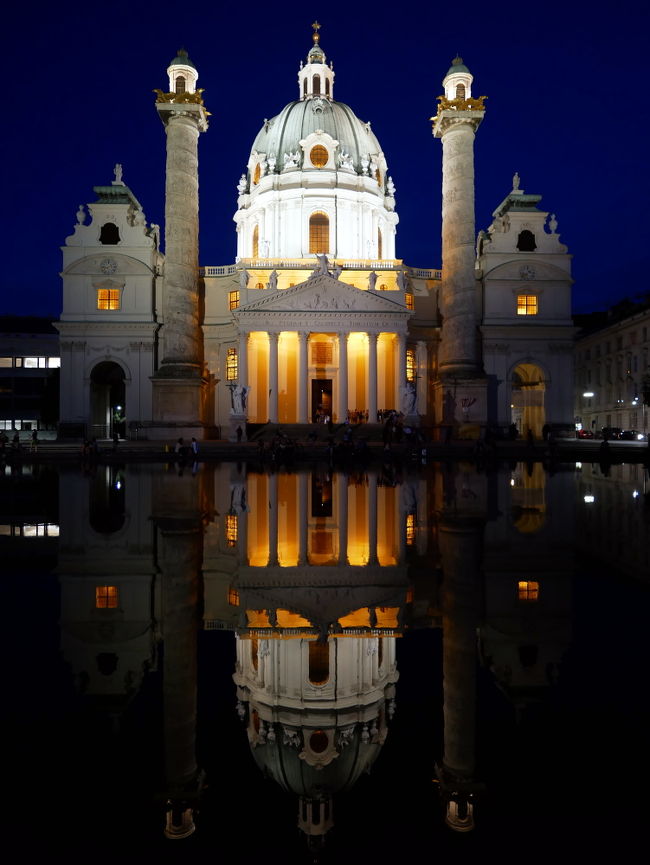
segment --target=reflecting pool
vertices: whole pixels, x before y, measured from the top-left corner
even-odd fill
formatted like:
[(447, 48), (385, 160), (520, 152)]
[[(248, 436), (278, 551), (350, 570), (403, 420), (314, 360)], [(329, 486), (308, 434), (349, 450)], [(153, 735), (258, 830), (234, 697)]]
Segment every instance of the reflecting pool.
[(447, 854), (469, 860), (489, 850), (554, 852), (567, 843), (595, 852), (611, 841), (620, 853), (643, 830), (648, 766), (647, 624), (650, 607), (650, 485), (643, 465), (565, 465), (550, 475), (539, 463), (514, 463), (486, 473), (470, 463), (381, 468), (340, 474), (322, 466), (291, 472), (262, 472), (234, 462), (186, 468), (113, 464), (89, 468), (26, 466), (1, 473), (0, 550), (3, 560), (8, 682), (4, 700), (11, 817), (26, 856), (32, 853), (74, 862), (233, 856), (239, 862), (357, 862), (360, 857), (413, 859)]

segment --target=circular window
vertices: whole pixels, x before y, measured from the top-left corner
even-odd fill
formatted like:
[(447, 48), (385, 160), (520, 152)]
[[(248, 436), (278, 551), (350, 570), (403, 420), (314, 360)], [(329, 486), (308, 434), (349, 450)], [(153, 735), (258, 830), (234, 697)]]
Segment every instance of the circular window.
[(321, 145), (315, 145), (310, 152), (310, 160), (313, 166), (319, 168), (325, 166), (330, 158), (327, 149)]
[(317, 730), (310, 736), (309, 743), (310, 748), (313, 752), (318, 754), (322, 753), (327, 749), (329, 742), (327, 734), (321, 730)]

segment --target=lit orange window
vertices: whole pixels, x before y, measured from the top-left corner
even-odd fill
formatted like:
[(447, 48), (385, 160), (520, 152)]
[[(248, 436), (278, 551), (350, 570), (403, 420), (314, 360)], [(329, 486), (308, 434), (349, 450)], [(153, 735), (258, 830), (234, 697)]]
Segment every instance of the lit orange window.
[(536, 602), (539, 598), (539, 583), (536, 581), (518, 581), (518, 600), (526, 602)]
[(409, 347), (406, 351), (406, 377), (407, 381), (412, 383), (416, 381), (416, 359), (415, 350)]
[(96, 586), (95, 590), (96, 598), (96, 609), (114, 609), (118, 607), (118, 588), (115, 586)]
[(226, 517), (226, 541), (228, 546), (232, 547), (236, 546), (238, 537), (238, 516), (229, 514)]
[(240, 290), (230, 291), (228, 296), (229, 298), (229, 309), (232, 310), (238, 308), (240, 301)]
[(260, 282), (257, 282), (255, 286), (256, 289), (264, 289), (264, 283)]
[(406, 515), (406, 545), (414, 545), (416, 536), (416, 529), (415, 514), (411, 513)]
[(228, 601), (229, 605), (234, 606), (240, 606), (240, 596), (238, 591), (232, 587), (229, 587), (228, 594)]
[(120, 289), (97, 289), (97, 308), (101, 310), (116, 310), (120, 309)]
[(384, 291), (388, 290), (388, 288), (387, 284), (383, 283), (379, 285), (379, 290)]
[(258, 258), (259, 254), (259, 226), (255, 225), (253, 233), (252, 242), (252, 258)]
[(538, 312), (538, 299), (536, 295), (517, 295), (517, 315), (536, 315)]
[(327, 164), (329, 157), (327, 149), (321, 145), (315, 145), (310, 152), (310, 160), (313, 166), (319, 168), (323, 167)]
[(329, 253), (329, 220), (326, 214), (321, 212), (316, 212), (310, 217), (309, 224), (309, 253)]
[(237, 351), (234, 347), (227, 350), (226, 365), (226, 381), (235, 381), (238, 377), (238, 360)]
[(253, 184), (256, 185), (259, 183), (261, 174), (261, 168), (260, 163), (258, 163), (255, 168), (253, 178)]
[(408, 292), (405, 295), (405, 301), (406, 309), (412, 311), (414, 310), (414, 297), (412, 293)]

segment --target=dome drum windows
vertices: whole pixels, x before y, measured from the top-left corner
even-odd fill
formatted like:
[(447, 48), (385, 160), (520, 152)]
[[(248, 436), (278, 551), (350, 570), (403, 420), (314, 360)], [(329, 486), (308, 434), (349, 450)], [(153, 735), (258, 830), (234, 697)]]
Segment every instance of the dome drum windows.
[(330, 250), (329, 237), (329, 218), (326, 213), (318, 211), (311, 215), (309, 221), (309, 254), (329, 254)]

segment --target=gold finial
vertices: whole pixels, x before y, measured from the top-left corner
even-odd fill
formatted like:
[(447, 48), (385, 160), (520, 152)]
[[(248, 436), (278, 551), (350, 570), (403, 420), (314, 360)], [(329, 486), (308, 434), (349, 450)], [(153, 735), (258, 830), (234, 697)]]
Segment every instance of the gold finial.
[(314, 44), (318, 44), (320, 37), (318, 31), (320, 30), (321, 26), (317, 20), (311, 25), (314, 31), (312, 39), (313, 38)]

